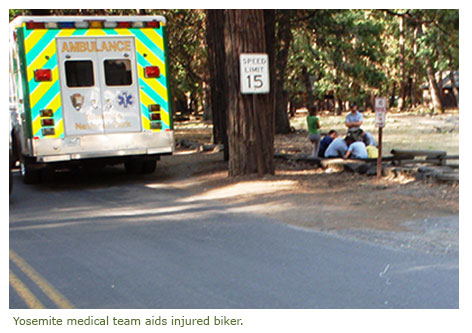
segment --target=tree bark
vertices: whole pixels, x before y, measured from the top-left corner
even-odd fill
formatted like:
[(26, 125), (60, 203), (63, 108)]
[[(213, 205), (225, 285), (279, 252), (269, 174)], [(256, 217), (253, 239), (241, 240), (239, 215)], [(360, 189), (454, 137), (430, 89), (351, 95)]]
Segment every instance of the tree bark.
[(449, 61), (449, 77), (451, 82), (452, 94), (455, 103), (458, 108), (459, 105), (459, 91), (456, 84), (455, 80), (454, 73), (452, 58), (450, 58)]
[(406, 100), (406, 80), (405, 57), (405, 17), (401, 15), (399, 24), (400, 36), (399, 40), (400, 52), (400, 94), (398, 102), (398, 106), (399, 110), (404, 111), (406, 103), (405, 98)]
[(303, 81), (305, 86), (306, 96), (306, 108), (307, 108), (309, 112), (315, 108), (312, 83), (311, 84), (310, 76), (307, 69), (306, 65), (302, 65), (302, 71)]
[(270, 98), (270, 94), (244, 95), (240, 94), (239, 57), (241, 53), (267, 53), (263, 10), (254, 10), (225, 10), (225, 41), (226, 69), (228, 88), (227, 92), (228, 109), (229, 175), (234, 176), (250, 174), (273, 174), (275, 169), (274, 160), (274, 110)]
[(207, 10), (207, 30), (208, 58), (210, 78), (209, 77), (210, 87), (210, 107), (212, 111), (213, 133), (213, 144), (224, 144), (224, 160), (229, 161), (228, 137), (227, 132), (227, 102), (226, 98), (227, 82), (225, 63), (224, 33), (225, 17), (224, 10), (218, 9)]
[(434, 71), (433, 67), (429, 58), (427, 56), (425, 59), (426, 66), (426, 70), (428, 79), (430, 93), (433, 105), (434, 111), (443, 113), (444, 111), (443, 105), (438, 84), (435, 78)]
[(287, 10), (278, 10), (279, 16), (277, 32), (275, 42), (277, 44), (276, 48), (275, 85), (275, 134), (286, 134), (291, 132), (289, 117), (287, 112), (287, 108), (289, 100), (289, 94), (284, 89), (284, 85), (286, 74), (286, 68), (288, 60), (288, 56), (291, 43), (293, 39), (290, 22), (290, 17)]
[[(442, 102), (441, 94), (439, 89), (438, 84), (435, 78), (435, 71), (432, 63), (430, 57), (426, 54), (425, 59), (426, 71), (428, 80), (430, 93), (433, 105), (434, 111), (444, 113), (444, 108)], [(422, 28), (422, 32), (424, 33), (426, 29), (425, 25), (423, 23)]]

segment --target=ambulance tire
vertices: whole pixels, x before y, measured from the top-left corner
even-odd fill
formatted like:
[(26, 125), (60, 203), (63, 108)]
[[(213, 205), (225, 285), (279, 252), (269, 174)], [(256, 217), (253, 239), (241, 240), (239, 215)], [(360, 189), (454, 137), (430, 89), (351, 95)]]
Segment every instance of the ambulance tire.
[(20, 173), (25, 184), (36, 184), (40, 182), (41, 178), (41, 170), (36, 169), (32, 168), (30, 163), (23, 158), (20, 161)]
[(156, 168), (156, 161), (154, 160), (147, 160), (143, 162), (142, 168), (141, 172), (144, 174), (151, 174), (155, 172)]
[(128, 174), (135, 174), (140, 173), (141, 169), (142, 171), (143, 162), (139, 160), (131, 160), (124, 163), (125, 169)]

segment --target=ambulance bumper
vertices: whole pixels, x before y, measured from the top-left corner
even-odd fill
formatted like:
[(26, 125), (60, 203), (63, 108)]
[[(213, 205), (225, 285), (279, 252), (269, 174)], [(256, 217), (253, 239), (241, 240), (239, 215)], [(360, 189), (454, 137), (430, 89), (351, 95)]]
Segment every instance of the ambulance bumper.
[(97, 158), (115, 157), (135, 155), (149, 156), (174, 153), (175, 148), (174, 133), (171, 131), (163, 131), (161, 132), (118, 133), (80, 136), (71, 136), (64, 138), (57, 138), (34, 140), (32, 142), (34, 156), (38, 162), (45, 163)]

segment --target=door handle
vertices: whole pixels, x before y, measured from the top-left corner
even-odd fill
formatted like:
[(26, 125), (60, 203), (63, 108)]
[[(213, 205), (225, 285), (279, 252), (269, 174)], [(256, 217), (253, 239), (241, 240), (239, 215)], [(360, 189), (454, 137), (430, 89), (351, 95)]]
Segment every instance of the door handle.
[(111, 99), (107, 99), (106, 101), (105, 108), (107, 109), (111, 109), (112, 107), (112, 101)]
[(97, 109), (98, 108), (98, 104), (97, 100), (93, 99), (91, 101), (91, 105), (93, 109)]

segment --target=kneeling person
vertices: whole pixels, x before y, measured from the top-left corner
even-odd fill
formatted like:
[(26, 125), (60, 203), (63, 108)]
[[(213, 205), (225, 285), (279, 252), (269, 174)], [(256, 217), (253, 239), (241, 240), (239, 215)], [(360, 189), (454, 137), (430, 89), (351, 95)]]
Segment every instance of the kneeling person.
[(325, 152), (325, 156), (326, 158), (339, 157), (343, 158), (348, 148), (348, 145), (352, 142), (350, 137), (345, 137), (347, 138), (338, 138), (332, 141), (330, 145), (328, 147)]
[(365, 159), (368, 158), (368, 153), (365, 144), (361, 141), (354, 141), (349, 147), (344, 157), (345, 158)]

